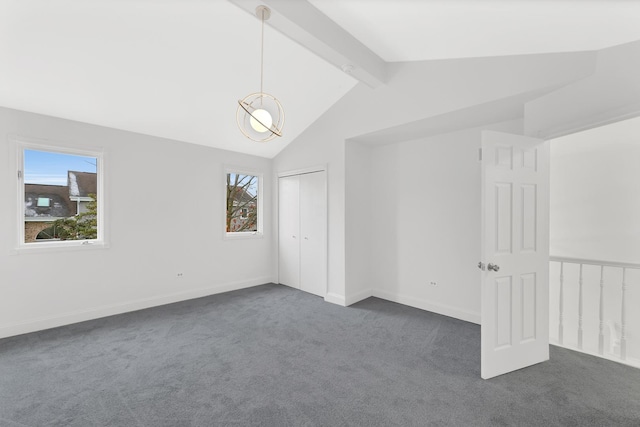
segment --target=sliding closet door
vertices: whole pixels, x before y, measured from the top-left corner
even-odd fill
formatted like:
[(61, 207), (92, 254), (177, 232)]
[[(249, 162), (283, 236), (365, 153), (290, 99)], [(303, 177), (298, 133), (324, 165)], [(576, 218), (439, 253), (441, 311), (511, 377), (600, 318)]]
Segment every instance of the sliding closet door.
[(279, 177), (279, 283), (300, 289), (300, 214), (299, 191), (299, 176)]
[(324, 297), (326, 293), (327, 271), (326, 264), (326, 240), (327, 230), (325, 178), (325, 172), (315, 172), (299, 176), (300, 222), (301, 249), (300, 254), (300, 289), (310, 293)]

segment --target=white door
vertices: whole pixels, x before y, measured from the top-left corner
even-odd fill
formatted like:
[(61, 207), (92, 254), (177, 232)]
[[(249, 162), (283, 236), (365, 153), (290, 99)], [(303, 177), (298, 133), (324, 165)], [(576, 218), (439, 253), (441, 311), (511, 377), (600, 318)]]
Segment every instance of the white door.
[(324, 297), (326, 293), (327, 272), (326, 267), (326, 233), (327, 228), (325, 178), (324, 171), (300, 175), (300, 233), (301, 237), (300, 268), (300, 289), (310, 293)]
[(279, 177), (279, 221), (278, 225), (279, 229), (279, 283), (300, 289), (300, 239), (299, 180), (299, 176)]
[(482, 131), (482, 251), (481, 266), (482, 270), (481, 361), (481, 377), (486, 379), (548, 360), (549, 356), (548, 323), (549, 189), (549, 151), (547, 142), (527, 137), (491, 131)]

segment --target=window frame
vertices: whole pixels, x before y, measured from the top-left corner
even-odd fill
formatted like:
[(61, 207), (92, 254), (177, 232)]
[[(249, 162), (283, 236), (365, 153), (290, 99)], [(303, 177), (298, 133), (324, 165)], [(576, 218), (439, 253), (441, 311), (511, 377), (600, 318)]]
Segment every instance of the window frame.
[[(244, 167), (238, 167), (225, 165), (224, 169), (222, 189), (223, 187), (222, 198), (223, 202), (222, 207), (222, 222), (223, 238), (231, 240), (242, 239), (263, 238), (264, 234), (263, 223), (264, 212), (263, 208), (264, 190), (264, 177), (262, 172)], [(256, 204), (257, 210), (257, 231), (226, 232), (227, 204), (227, 174), (249, 175), (257, 177), (257, 200)]]
[[(15, 151), (16, 167), (13, 171), (17, 188), (16, 209), (17, 216), (16, 220), (17, 230), (16, 236), (17, 244), (13, 254), (58, 251), (83, 250), (109, 247), (106, 237), (105, 203), (106, 204), (104, 177), (105, 171), (104, 150), (97, 149), (76, 148), (65, 144), (47, 140), (42, 140), (20, 137), (13, 137), (12, 140)], [(95, 158), (97, 178), (96, 186), (97, 210), (97, 237), (92, 239), (34, 242), (25, 242), (25, 185), (24, 168), (25, 150), (30, 150), (89, 157)]]

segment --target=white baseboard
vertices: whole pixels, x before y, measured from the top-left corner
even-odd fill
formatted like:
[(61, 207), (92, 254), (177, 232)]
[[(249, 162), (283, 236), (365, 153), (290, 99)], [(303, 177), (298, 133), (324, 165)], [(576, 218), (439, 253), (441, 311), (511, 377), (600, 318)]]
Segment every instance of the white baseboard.
[(349, 306), (363, 300), (373, 296), (373, 292), (372, 289), (367, 289), (351, 295), (347, 295), (345, 298), (345, 302), (346, 306)]
[(603, 358), (612, 361), (623, 364), (640, 369), (640, 359), (629, 357), (625, 360), (621, 359), (619, 356), (608, 353), (601, 355), (599, 353), (582, 349), (577, 348), (572, 346), (562, 345), (555, 339), (550, 339), (549, 344), (559, 347), (582, 353), (597, 357)]
[(333, 293), (327, 293), (327, 294), (324, 298), (325, 302), (327, 302), (342, 306), (346, 306), (345, 297), (341, 295)]
[(246, 281), (232, 282), (219, 285), (147, 298), (94, 308), (79, 310), (73, 312), (3, 325), (0, 325), (0, 338), (3, 338), (52, 328), (85, 321), (163, 305), (206, 296), (265, 284), (271, 281), (271, 277), (263, 277)]
[(481, 323), (480, 313), (472, 312), (449, 306), (428, 301), (410, 296), (398, 294), (375, 289), (372, 292), (372, 296), (413, 307), (469, 322), (477, 324)]

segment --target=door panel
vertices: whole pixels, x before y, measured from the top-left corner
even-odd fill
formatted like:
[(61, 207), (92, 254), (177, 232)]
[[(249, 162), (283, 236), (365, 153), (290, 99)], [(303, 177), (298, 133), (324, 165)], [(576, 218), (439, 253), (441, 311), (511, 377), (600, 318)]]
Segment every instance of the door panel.
[(495, 236), (495, 249), (496, 253), (505, 254), (511, 254), (513, 238), (512, 215), (513, 206), (512, 197), (512, 183), (501, 183), (499, 182), (495, 184), (495, 202), (496, 206), (495, 213), (496, 217)]
[(521, 188), (522, 212), (522, 216), (521, 220), (522, 226), (521, 252), (527, 251), (536, 252), (536, 247), (537, 203), (537, 195), (538, 189), (536, 184), (523, 184)]
[(499, 277), (495, 279), (495, 292), (496, 296), (495, 303), (495, 339), (494, 350), (511, 346), (512, 342), (512, 301), (512, 278), (507, 276), (505, 277)]
[(483, 158), (482, 172), (482, 262), (498, 266), (498, 270), (485, 269), (482, 273), (482, 354), (481, 373), (483, 378), (489, 378), (547, 360), (549, 356), (548, 337), (548, 200), (549, 193), (548, 168), (548, 143), (532, 138), (491, 131), (482, 131)]
[(301, 289), (310, 293), (324, 297), (326, 293), (327, 272), (326, 267), (326, 235), (327, 231), (325, 176), (325, 172), (316, 172), (300, 175), (300, 186), (301, 266)]
[(279, 229), (279, 283), (300, 289), (300, 239), (299, 232), (300, 228), (299, 193), (299, 176), (279, 177), (279, 221), (278, 225)]
[(536, 340), (536, 325), (537, 321), (536, 304), (536, 295), (537, 291), (536, 274), (533, 273), (521, 275), (521, 294), (522, 316), (522, 331), (521, 338), (523, 343), (532, 340)]

